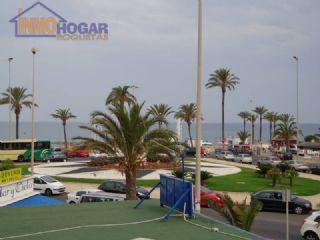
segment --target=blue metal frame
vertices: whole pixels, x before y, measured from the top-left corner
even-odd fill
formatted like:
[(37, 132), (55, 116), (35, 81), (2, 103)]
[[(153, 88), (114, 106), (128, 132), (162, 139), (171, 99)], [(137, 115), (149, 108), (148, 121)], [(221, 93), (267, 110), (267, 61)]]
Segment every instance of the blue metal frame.
[(154, 186), (153, 187), (141, 200), (140, 198), (140, 200), (136, 206), (134, 207), (135, 209), (139, 207), (144, 201), (144, 200), (148, 198), (153, 191), (162, 183), (160, 182), (159, 182)]

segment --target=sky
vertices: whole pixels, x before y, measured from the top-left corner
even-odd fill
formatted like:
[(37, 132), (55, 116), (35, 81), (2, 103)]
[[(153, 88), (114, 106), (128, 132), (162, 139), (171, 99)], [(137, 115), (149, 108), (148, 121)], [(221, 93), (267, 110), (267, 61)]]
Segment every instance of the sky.
[[(74, 0), (42, 0), (41, 2), (71, 22), (106, 22), (109, 27), (109, 41), (63, 41), (47, 38), (17, 38), (14, 34), (14, 24), (8, 21), (18, 14), (18, 8), (26, 9), (37, 1), (2, 0), (0, 11), (0, 91), (2, 92), (8, 87), (8, 57), (13, 57), (12, 74), (12, 86), (23, 86), (31, 91), (32, 75), (32, 55), (30, 49), (35, 46), (40, 50), (36, 57), (36, 100), (39, 106), (36, 110), (36, 121), (55, 121), (49, 116), (55, 109), (69, 107), (78, 118), (74, 121), (88, 121), (90, 112), (105, 109), (105, 98), (112, 88), (119, 85), (134, 85), (139, 87), (133, 91), (140, 101), (146, 101), (146, 106), (158, 103), (166, 103), (176, 110), (179, 105), (196, 101), (197, 55), (197, 0), (97, 0), (86, 1)], [(204, 85), (212, 72), (219, 68), (226, 67), (231, 69), (232, 73), (240, 78), (240, 83), (234, 91), (226, 93), (226, 122), (240, 122), (239, 112), (263, 105), (272, 111), (296, 114), (296, 93), (295, 66), (292, 56), (297, 55), (300, 60), (300, 75), (301, 123), (320, 123), (320, 113), (318, 105), (320, 101), (319, 87), (320, 65), (320, 25), (320, 2), (316, 0), (267, 0), (263, 1), (249, 0), (203, 0), (203, 118), (205, 122), (221, 122), (221, 89), (205, 89)], [(6, 106), (0, 106), (0, 121), (6, 121), (8, 114)], [(21, 116), (21, 121), (31, 121), (30, 110), (24, 109)]]

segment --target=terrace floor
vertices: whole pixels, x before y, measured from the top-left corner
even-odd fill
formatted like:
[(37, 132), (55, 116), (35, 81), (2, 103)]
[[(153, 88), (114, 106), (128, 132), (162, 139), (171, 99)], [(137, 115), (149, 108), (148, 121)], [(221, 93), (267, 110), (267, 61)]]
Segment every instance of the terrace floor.
[[(115, 239), (164, 239), (168, 240), (179, 239), (217, 239), (221, 240), (228, 239), (241, 239), (240, 236), (245, 237), (242, 239), (258, 239), (257, 237), (245, 232), (199, 216), (191, 222), (205, 226), (218, 228), (220, 232), (211, 231), (191, 224), (184, 221), (182, 217), (171, 217), (167, 223), (159, 219), (166, 214), (167, 209), (159, 207), (159, 200), (148, 200), (138, 209), (132, 209), (136, 202), (131, 201), (100, 203), (92, 203), (77, 205), (49, 206), (39, 207), (20, 207), (0, 208), (0, 214), (2, 221), (0, 227), (0, 239), (9, 239), (36, 240), (40, 239), (53, 240), (61, 239), (65, 240), (78, 239), (76, 240)], [(141, 221), (145, 223), (137, 223)]]

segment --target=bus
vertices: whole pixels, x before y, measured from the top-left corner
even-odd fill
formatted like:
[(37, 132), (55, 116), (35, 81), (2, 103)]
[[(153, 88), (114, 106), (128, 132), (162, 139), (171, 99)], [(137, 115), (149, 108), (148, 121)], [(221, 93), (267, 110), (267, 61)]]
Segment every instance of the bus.
[[(6, 160), (19, 161), (30, 161), (31, 157), (31, 144), (32, 140), (30, 139), (16, 139), (18, 140), (6, 141), (1, 141), (0, 139), (0, 161)], [(46, 157), (51, 155), (51, 142), (49, 141), (35, 141), (34, 161), (41, 161)]]

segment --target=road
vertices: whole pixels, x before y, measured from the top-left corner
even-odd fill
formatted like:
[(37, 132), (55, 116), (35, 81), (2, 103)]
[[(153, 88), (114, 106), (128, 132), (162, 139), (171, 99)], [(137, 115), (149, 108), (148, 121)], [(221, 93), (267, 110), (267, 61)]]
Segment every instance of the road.
[[(280, 240), (284, 240), (286, 237), (286, 216), (284, 213), (266, 212), (260, 212), (257, 216), (252, 227), (251, 232), (255, 233), (261, 236), (269, 239)], [(303, 221), (308, 215), (301, 215), (289, 214), (289, 220), (290, 224), (289, 227), (290, 236), (289, 240), (298, 240), (302, 239), (300, 235), (300, 228)], [(226, 223), (225, 219), (212, 210), (207, 208), (202, 208), (201, 212), (205, 215), (217, 219)]]

